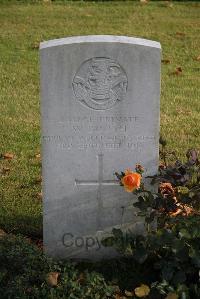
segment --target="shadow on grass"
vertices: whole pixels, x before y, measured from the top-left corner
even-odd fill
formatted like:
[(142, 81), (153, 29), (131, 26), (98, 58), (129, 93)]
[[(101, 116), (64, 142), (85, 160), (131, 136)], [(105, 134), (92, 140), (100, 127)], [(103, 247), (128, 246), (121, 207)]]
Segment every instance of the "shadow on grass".
[(32, 239), (40, 239), (43, 237), (42, 224), (42, 215), (33, 215), (29, 216), (25, 215), (16, 215), (10, 216), (4, 216), (5, 220), (6, 221), (2, 221), (1, 219), (0, 228), (3, 229), (6, 233), (19, 234), (23, 235)]
[[(77, 268), (81, 271), (87, 270), (90, 271), (94, 271), (102, 274), (106, 281), (110, 282), (113, 285), (119, 286), (121, 291), (127, 290), (131, 291), (143, 283), (149, 285), (154, 281), (158, 279), (156, 271), (152, 271), (152, 261), (149, 261), (149, 265), (145, 264), (146, 265), (138, 265), (133, 258), (120, 258), (116, 259), (110, 260), (105, 260), (100, 262), (94, 263), (78, 263)], [(160, 296), (157, 298), (161, 298)], [(157, 297), (153, 298), (156, 299)]]

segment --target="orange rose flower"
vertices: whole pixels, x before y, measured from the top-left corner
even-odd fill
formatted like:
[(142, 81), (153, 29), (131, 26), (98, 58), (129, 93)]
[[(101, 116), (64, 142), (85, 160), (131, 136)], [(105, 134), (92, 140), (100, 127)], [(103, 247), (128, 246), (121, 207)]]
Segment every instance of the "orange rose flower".
[(121, 183), (122, 183), (124, 187), (127, 192), (133, 192), (134, 190), (139, 188), (140, 186), (141, 176), (140, 174), (135, 172), (135, 173), (130, 170), (126, 170), (125, 172), (125, 176), (121, 179)]

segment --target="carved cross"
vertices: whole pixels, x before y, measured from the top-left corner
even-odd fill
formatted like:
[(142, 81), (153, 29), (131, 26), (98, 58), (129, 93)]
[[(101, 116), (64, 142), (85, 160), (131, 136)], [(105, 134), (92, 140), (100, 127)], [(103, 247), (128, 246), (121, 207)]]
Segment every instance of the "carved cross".
[(97, 222), (99, 229), (101, 226), (101, 224), (100, 215), (103, 208), (102, 193), (102, 187), (104, 186), (108, 186), (119, 185), (119, 182), (116, 180), (103, 180), (103, 154), (98, 154), (97, 158), (98, 162), (98, 179), (96, 180), (79, 180), (75, 179), (75, 182), (77, 186), (98, 186), (97, 192), (98, 210), (98, 218)]

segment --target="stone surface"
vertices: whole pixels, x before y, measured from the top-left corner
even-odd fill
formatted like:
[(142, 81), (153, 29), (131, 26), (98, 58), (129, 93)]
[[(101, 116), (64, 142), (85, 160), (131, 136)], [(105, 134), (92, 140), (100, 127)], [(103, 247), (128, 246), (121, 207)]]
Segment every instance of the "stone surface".
[(99, 240), (115, 226), (129, 227), (133, 223), (139, 230), (139, 220), (135, 215), (131, 204), (133, 196), (127, 193), (118, 184), (114, 175), (114, 171), (122, 171), (128, 168), (134, 169), (136, 163), (141, 163), (147, 170), (146, 174), (153, 174), (157, 171), (158, 161), (159, 115), (160, 79), (160, 43), (137, 38), (112, 36), (83, 36), (67, 38), (44, 42), (40, 44), (41, 71), (42, 125), (44, 217), (44, 244), (48, 254), (57, 257), (84, 258), (95, 259), (111, 257), (116, 254), (112, 248), (104, 248)]

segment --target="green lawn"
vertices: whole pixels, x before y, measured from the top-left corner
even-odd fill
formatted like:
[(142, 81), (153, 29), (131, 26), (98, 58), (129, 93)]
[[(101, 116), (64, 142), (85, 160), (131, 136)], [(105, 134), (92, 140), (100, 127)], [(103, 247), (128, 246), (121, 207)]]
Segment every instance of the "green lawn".
[[(0, 153), (14, 153), (14, 158), (10, 160), (0, 159), (0, 177), (1, 181), (0, 194), (0, 227), (9, 232), (20, 232), (24, 234), (39, 236), (42, 234), (42, 216), (40, 192), (41, 186), (39, 180), (41, 169), (41, 162), (36, 156), (40, 151), (39, 80), (38, 45), (39, 41), (75, 35), (102, 34), (125, 35), (145, 38), (160, 41), (163, 51), (163, 59), (169, 60), (167, 64), (162, 63), (161, 122), (161, 133), (168, 141), (169, 147), (183, 156), (183, 152), (190, 147), (200, 148), (200, 111), (199, 83), (200, 60), (196, 60), (200, 53), (200, 3), (190, 2), (174, 2), (170, 4), (166, 2), (153, 2), (143, 5), (138, 2), (103, 2), (95, 3), (91, 2), (41, 3), (34, 4), (14, 3), (0, 4), (0, 108), (1, 115), (0, 130)], [(182, 67), (182, 74), (174, 74), (176, 67)]]

